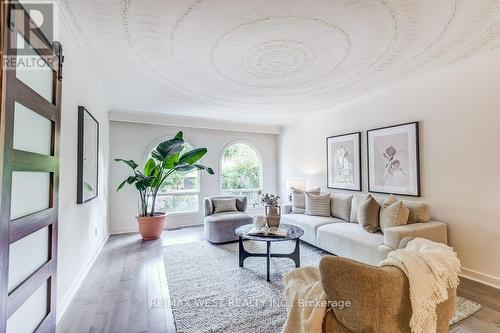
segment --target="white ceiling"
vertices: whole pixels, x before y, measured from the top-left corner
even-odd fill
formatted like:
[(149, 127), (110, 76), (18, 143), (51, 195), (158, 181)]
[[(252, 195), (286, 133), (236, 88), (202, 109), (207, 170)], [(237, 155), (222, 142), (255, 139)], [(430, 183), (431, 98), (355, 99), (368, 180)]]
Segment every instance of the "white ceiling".
[(325, 108), (475, 54), (500, 46), (500, 0), (212, 0), (63, 0), (75, 24), (78, 37), (109, 97), (114, 110), (139, 111), (208, 118), (266, 122), (279, 124), (298, 115)]

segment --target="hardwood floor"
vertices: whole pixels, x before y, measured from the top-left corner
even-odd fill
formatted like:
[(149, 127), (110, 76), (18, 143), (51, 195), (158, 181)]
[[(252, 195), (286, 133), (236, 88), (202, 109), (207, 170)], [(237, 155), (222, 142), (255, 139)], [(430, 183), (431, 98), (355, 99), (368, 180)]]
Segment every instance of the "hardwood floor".
[[(204, 239), (203, 227), (190, 227), (163, 232), (161, 240), (143, 242), (138, 234), (127, 234), (111, 236), (58, 325), (57, 331), (61, 333), (108, 332), (176, 332), (171, 311), (164, 303), (169, 297), (162, 252), (162, 246), (194, 242)], [(450, 331), (454, 333), (500, 333), (500, 290), (485, 286), (473, 281), (462, 279), (459, 295), (483, 304), (483, 308), (473, 316), (453, 326)]]

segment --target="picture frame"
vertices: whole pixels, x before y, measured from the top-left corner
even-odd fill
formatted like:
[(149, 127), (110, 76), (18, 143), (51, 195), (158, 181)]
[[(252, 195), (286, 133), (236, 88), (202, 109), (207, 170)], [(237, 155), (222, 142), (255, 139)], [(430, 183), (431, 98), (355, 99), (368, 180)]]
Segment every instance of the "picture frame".
[(327, 161), (327, 188), (331, 189), (335, 189), (355, 191), (362, 191), (361, 155), (361, 132), (354, 132), (345, 134), (332, 136), (326, 138)]
[(98, 188), (99, 184), (98, 180), (99, 176), (98, 168), (99, 158), (99, 123), (84, 106), (78, 106), (78, 123), (77, 176), (77, 203), (80, 204), (93, 200), (98, 196)]
[(417, 197), (421, 196), (420, 177), (420, 167), (419, 122), (411, 122), (407, 123), (367, 130), (367, 153), (368, 175), (368, 191), (374, 193), (394, 194)]

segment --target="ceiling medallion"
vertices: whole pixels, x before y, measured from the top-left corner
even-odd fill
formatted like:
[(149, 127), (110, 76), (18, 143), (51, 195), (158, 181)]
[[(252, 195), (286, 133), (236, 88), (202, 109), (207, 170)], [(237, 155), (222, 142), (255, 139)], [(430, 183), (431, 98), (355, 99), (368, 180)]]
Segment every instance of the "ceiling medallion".
[(291, 40), (272, 40), (260, 44), (252, 48), (245, 53), (242, 58), (242, 66), (247, 73), (256, 77), (271, 79), (283, 79), (305, 71), (312, 66), (314, 59), (314, 51), (308, 46), (305, 43)]

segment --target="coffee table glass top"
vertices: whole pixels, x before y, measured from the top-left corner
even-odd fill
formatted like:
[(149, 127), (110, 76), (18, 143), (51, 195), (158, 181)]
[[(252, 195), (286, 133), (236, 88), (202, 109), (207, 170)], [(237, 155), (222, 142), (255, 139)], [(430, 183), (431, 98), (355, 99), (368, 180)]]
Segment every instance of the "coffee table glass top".
[(293, 240), (303, 236), (304, 232), (302, 228), (295, 226), (287, 224), (280, 224), (279, 228), (288, 230), (288, 234), (287, 237), (277, 237), (269, 236), (265, 237), (263, 236), (254, 236), (246, 234), (254, 227), (254, 224), (248, 224), (239, 227), (234, 231), (237, 235), (245, 239), (259, 241), (265, 241), (269, 242), (282, 241)]

